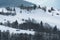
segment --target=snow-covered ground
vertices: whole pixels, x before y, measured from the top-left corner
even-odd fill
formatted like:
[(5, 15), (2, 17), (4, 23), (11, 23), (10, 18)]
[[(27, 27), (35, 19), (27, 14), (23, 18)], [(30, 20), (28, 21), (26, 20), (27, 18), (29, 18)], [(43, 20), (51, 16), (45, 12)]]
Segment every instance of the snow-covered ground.
[(8, 31), (8, 29), (10, 33), (15, 33), (13, 34), (18, 33), (20, 34), (21, 33), (25, 34), (23, 33), (25, 33), (33, 35), (36, 33), (34, 31), (24, 30), (12, 28), (5, 26), (7, 27), (0, 25), (0, 29), (3, 33), (3, 31)]
[[(0, 22), (4, 23), (8, 21), (12, 22), (11, 23), (17, 20), (19, 24), (20, 23), (21, 23), (25, 22), (21, 20), (24, 19), (28, 19), (28, 18), (37, 20), (37, 22), (44, 21), (42, 22), (47, 23), (51, 25), (52, 26), (58, 25), (57, 26), (60, 30), (60, 15), (56, 15), (56, 14), (58, 11), (57, 10), (50, 13), (48, 12), (44, 12), (43, 10), (39, 9), (34, 10), (30, 11), (19, 9), (21, 8), (16, 7), (15, 10), (16, 8), (16, 15), (14, 16), (8, 16), (0, 15)], [(0, 12), (2, 9), (3, 8), (0, 8)], [(6, 11), (5, 8), (4, 11)], [(22, 13), (19, 12), (22, 11)], [(53, 17), (52, 15), (53, 12)], [(47, 7), (47, 9), (48, 9), (48, 8)], [(59, 13), (60, 13), (60, 12), (59, 11)]]

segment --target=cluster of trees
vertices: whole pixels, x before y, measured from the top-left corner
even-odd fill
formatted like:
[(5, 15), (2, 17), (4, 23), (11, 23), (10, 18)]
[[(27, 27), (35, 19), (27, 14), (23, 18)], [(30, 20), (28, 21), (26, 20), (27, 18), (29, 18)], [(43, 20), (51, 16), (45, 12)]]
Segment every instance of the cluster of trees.
[(29, 6), (27, 7), (22, 4), (20, 5), (22, 6), (18, 6), (22, 9), (27, 9), (29, 12), (29, 10), (33, 10), (34, 8), (34, 10), (38, 8), (44, 10), (42, 11), (46, 12), (46, 6), (44, 7), (39, 6), (41, 5), (37, 6), (38, 5)]
[(42, 32), (46, 32), (51, 33), (49, 32), (53, 33), (57, 33), (58, 30), (56, 25), (54, 28), (47, 23), (44, 25), (45, 24), (41, 21), (40, 23), (35, 22), (37, 21), (33, 19), (32, 20), (28, 19), (29, 20), (22, 20), (26, 22), (23, 22), (25, 23), (19, 24), (17, 20), (15, 22), (11, 23), (8, 21), (7, 22), (7, 23), (2, 24), (4, 23), (0, 23), (0, 25), (3, 25), (14, 28), (27, 30), (27, 29), (31, 30), (32, 29), (35, 31)]
[[(2, 10), (2, 12), (0, 12), (0, 15), (8, 15), (6, 16), (11, 15), (13, 16), (16, 15), (15, 8), (11, 9), (13, 8), (7, 7), (6, 6), (6, 10), (11, 12), (5, 12)], [(14, 12), (13, 14), (12, 12), (13, 10)]]
[(12, 34), (14, 33), (10, 34), (9, 31), (5, 31), (7, 32), (3, 31), (2, 33), (0, 29), (0, 40), (31, 40), (31, 36), (33, 36), (29, 34), (29, 35), (25, 33), (26, 34), (19, 33), (21, 34)]
[(38, 7), (36, 5), (30, 6), (24, 6), (22, 3), (21, 6), (18, 6), (22, 9), (25, 9), (30, 10), (28, 9), (32, 10), (30, 9), (36, 9)]
[[(56, 11), (55, 10), (52, 6), (50, 10), (49, 8), (48, 11), (50, 14), (52, 11)], [(56, 15), (60, 15), (59, 13), (56, 13)], [(52, 17), (54, 14), (55, 13), (52, 13)]]
[(54, 11), (56, 10), (52, 7), (50, 7), (52, 8), (47, 11), (50, 12)]
[(46, 5), (45, 7), (41, 7), (41, 8), (45, 13), (46, 11)]
[(8, 40), (10, 35), (9, 36), (9, 31), (5, 32), (4, 30), (2, 33), (0, 29), (0, 40)]
[(16, 11), (15, 8), (6, 7), (6, 10), (11, 11)]
[[(9, 30), (8, 30), (5, 32), (5, 31), (1, 32), (1, 30), (0, 30), (0, 40), (41, 40), (42, 39), (42, 35), (38, 35), (38, 34), (32, 35), (30, 34), (28, 35), (27, 33), (23, 34), (22, 33), (19, 34), (18, 33), (14, 34), (12, 33), (12, 34), (9, 33)], [(38, 38), (39, 38), (39, 39)], [(41, 38), (41, 39), (40, 38)]]
[[(30, 19), (26, 20), (23, 19), (23, 21), (26, 21), (24, 23), (20, 24), (17, 22), (17, 19), (15, 22), (11, 23), (9, 21), (6, 23), (5, 24), (1, 23), (0, 24), (1, 25), (3, 25), (14, 28), (26, 30), (28, 29), (31, 30), (32, 29), (36, 32), (35, 35), (28, 34), (30, 35), (24, 34), (13, 34), (13, 32), (10, 36), (9, 31), (5, 32), (1, 32), (0, 30), (0, 39), (2, 40), (6, 39), (4, 40), (45, 40), (43, 36), (44, 31), (45, 32), (51, 34), (49, 35), (53, 34), (57, 34), (59, 37), (60, 38), (60, 30), (57, 29), (57, 27), (56, 25), (53, 29), (50, 25), (49, 27), (49, 24), (46, 24), (45, 27), (42, 21), (39, 23), (35, 22), (37, 21), (33, 19), (31, 21)], [(54, 40), (58, 40), (60, 39), (53, 38), (52, 39)], [(39, 33), (42, 32), (42, 35)], [(51, 40), (51, 39), (50, 39), (50, 40)]]
[(8, 13), (0, 12), (0, 15), (8, 15), (6, 16), (12, 15), (13, 16), (17, 14), (15, 13), (10, 13), (6, 12)]
[[(0, 40), (45, 40), (42, 34), (41, 36), (39, 33), (35, 33), (35, 35), (33, 35), (29, 34), (29, 36), (26, 32), (25, 34), (21, 33), (17, 34), (19, 33), (13, 34), (14, 33), (10, 34), (8, 29), (6, 32), (4, 30), (2, 33), (0, 29)], [(60, 40), (55, 38), (50, 39), (50, 38), (47, 40)]]

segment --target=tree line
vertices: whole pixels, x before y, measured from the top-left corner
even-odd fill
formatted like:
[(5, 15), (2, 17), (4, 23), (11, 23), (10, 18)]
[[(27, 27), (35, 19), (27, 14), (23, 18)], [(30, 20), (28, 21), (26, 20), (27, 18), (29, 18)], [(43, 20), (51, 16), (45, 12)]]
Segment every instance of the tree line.
[[(45, 24), (41, 21), (40, 23), (35, 22), (37, 21), (33, 19), (32, 20), (28, 19), (29, 20), (22, 20), (25, 21), (24, 23), (20, 24), (17, 22), (17, 19), (15, 22), (11, 23), (9, 21), (6, 23), (4, 23), (6, 24), (0, 23), (0, 25), (2, 25), (14, 28), (19, 29), (27, 30), (28, 29), (31, 31), (32, 28), (35, 32), (35, 35), (31, 35), (30, 33), (29, 36), (26, 32), (26, 34), (13, 34), (13, 33), (10, 35), (9, 31), (5, 32), (6, 31), (1, 32), (0, 30), (0, 39), (2, 40), (6, 39), (7, 40), (46, 40), (44, 39), (49, 40), (60, 40), (60, 30), (58, 30), (57, 26), (53, 27), (48, 24), (44, 25), (46, 26), (42, 25)], [(45, 38), (48, 36), (48, 39)], [(46, 35), (45, 37), (43, 36)], [(47, 26), (48, 25), (50, 26)], [(48, 29), (48, 27), (49, 27), (49, 28)], [(56, 34), (56, 35), (55, 36), (55, 34)], [(56, 36), (58, 37), (55, 37)]]
[[(13, 33), (11, 34), (9, 33), (9, 30), (8, 30), (5, 32), (4, 30), (2, 33), (0, 29), (0, 40), (60, 40), (60, 36), (59, 39), (55, 37), (53, 37), (50, 35), (48, 36), (48, 38), (46, 39), (47, 36), (44, 37), (43, 33), (42, 35), (38, 33), (35, 33), (35, 35), (31, 35), (31, 34), (28, 35), (26, 32), (24, 35), (23, 33), (19, 33), (20, 34), (16, 33), (16, 34), (14, 34)], [(51, 36), (51, 37), (50, 37)], [(51, 38), (52, 37), (52, 38)]]
[(0, 25), (2, 25), (14, 28), (19, 29), (27, 30), (27, 29), (31, 30), (32, 28), (34, 31), (43, 32), (47, 32), (51, 33), (49, 32), (53, 33), (57, 33), (58, 29), (56, 25), (54, 27), (50, 26), (47, 22), (44, 26), (44, 23), (42, 21), (39, 23), (35, 22), (37, 21), (33, 19), (32, 20), (28, 19), (29, 20), (22, 20), (26, 22), (19, 24), (17, 20), (16, 21), (11, 23), (8, 21), (5, 23), (0, 23)]

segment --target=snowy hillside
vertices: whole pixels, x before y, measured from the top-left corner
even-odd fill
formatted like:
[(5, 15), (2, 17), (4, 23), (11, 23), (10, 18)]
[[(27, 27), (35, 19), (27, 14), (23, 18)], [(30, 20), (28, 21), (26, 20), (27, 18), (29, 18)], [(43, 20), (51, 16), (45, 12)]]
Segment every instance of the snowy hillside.
[(3, 31), (8, 31), (8, 29), (10, 33), (15, 33), (13, 34), (18, 33), (23, 33), (24, 34), (25, 33), (33, 35), (36, 33), (33, 31), (26, 30), (16, 29), (3, 26), (0, 25), (0, 29), (3, 33)]
[(60, 9), (60, 5), (59, 7), (60, 3), (60, 0), (25, 0), (27, 1), (35, 4), (38, 5), (50, 7), (54, 7), (55, 8)]
[(59, 7), (60, 3), (60, 0), (17, 0), (19, 1), (15, 0), (11, 1), (13, 0), (7, 0), (3, 1), (5, 0), (0, 0), (0, 7), (12, 6), (10, 7), (15, 6), (21, 6), (19, 5), (23, 4), (27, 6), (32, 5), (34, 4), (43, 6), (52, 7), (60, 9), (60, 5)]
[[(60, 27), (60, 21), (59, 23), (60, 19), (60, 15), (55, 15), (58, 13), (60, 14), (60, 11), (56, 10), (57, 11), (52, 11), (50, 14), (48, 11), (44, 12), (43, 10), (39, 9), (29, 11), (21, 9), (17, 7), (15, 8), (16, 10), (16, 15), (14, 16), (8, 16), (0, 15), (0, 22), (4, 23), (8, 21), (12, 22), (11, 23), (17, 20), (19, 24), (25, 22), (21, 20), (24, 19), (28, 19), (28, 18), (37, 20), (37, 22), (44, 21), (42, 22), (47, 23), (54, 26), (57, 25), (57, 27), (60, 29), (59, 25)], [(3, 9), (3, 11), (6, 11), (6, 9), (4, 8), (1, 8), (0, 9), (1, 12), (2, 10)], [(19, 12), (22, 11), (22, 13)], [(49, 9), (48, 7), (47, 10)], [(52, 15), (53, 12), (53, 17)]]
[(0, 7), (5, 7), (10, 6), (11, 7), (16, 6), (20, 6), (22, 4), (26, 5), (24, 6), (29, 6), (35, 4), (24, 0), (17, 0), (19, 1), (15, 0), (11, 1), (13, 0), (7, 0), (3, 1), (5, 0), (0, 0)]
[(7, 0), (3, 1), (5, 0), (0, 0), (0, 40), (60, 40), (60, 5), (59, 7), (60, 3), (59, 5), (60, 1), (60, 0)]

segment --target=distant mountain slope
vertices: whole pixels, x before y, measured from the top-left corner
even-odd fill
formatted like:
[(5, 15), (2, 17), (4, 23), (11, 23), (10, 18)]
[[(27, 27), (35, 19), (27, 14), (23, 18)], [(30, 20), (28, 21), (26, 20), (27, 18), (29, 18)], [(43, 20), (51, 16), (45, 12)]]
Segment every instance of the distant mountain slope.
[(54, 8), (60, 9), (60, 5), (59, 7), (60, 3), (60, 0), (0, 0), (0, 7), (9, 6), (17, 6), (21, 4), (24, 4), (26, 6), (33, 5), (33, 4), (45, 6), (52, 7), (56, 7)]
[(11, 6), (18, 6), (22, 4), (26, 6), (29, 6), (34, 4), (29, 2), (28, 2), (24, 0), (0, 0), (0, 7)]
[(50, 7), (54, 7), (58, 9), (60, 9), (60, 5), (59, 7), (60, 3), (60, 0), (27, 0), (25, 1), (31, 2), (37, 5), (45, 6)]

